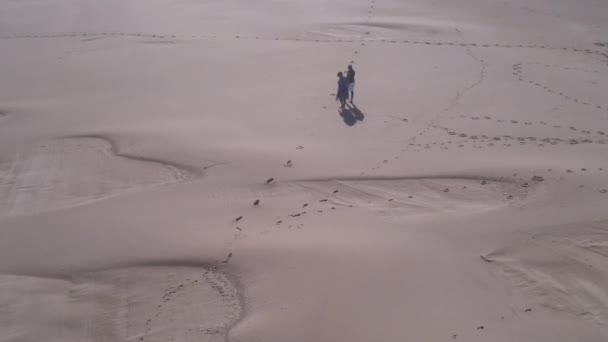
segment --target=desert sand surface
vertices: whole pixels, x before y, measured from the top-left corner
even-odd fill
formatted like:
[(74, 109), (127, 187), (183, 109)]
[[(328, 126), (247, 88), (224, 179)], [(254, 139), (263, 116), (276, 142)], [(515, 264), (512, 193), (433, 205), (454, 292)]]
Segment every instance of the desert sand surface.
[[(0, 341), (105, 341), (356, 342), (360, 341), (599, 342), (608, 338), (608, 2), (599, 0), (427, 0), (258, 0), (129, 0), (0, 0)], [(357, 70), (354, 104), (339, 112), (335, 98), (337, 74), (350, 64)]]

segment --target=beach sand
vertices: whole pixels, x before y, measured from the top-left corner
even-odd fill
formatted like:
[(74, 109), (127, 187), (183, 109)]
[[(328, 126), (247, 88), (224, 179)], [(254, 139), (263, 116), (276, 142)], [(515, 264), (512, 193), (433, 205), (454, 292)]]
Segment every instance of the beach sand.
[[(593, 0), (425, 1), (366, 0), (260, 1), (96, 1), (78, 0), (0, 1), (0, 341), (266, 341), (473, 341), (598, 342), (608, 340), (608, 97), (608, 3)], [(351, 64), (356, 71), (355, 101), (344, 111), (337, 110), (335, 74)]]

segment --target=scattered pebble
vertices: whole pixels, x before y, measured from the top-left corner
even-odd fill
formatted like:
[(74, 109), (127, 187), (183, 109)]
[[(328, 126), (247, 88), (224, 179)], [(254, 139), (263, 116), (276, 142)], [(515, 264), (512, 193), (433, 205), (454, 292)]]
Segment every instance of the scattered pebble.
[(265, 183), (268, 184), (269, 184), (274, 181), (274, 178), (270, 178), (266, 180)]
[(260, 201), (259, 199), (256, 199), (253, 204), (255, 206), (259, 205)]
[(236, 218), (235, 221), (236, 222), (240, 221), (243, 217), (244, 216), (240, 216)]

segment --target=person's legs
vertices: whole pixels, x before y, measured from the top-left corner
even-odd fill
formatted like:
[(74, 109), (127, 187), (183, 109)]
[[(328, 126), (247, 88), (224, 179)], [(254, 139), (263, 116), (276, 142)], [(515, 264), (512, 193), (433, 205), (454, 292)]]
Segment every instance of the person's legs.
[(346, 98), (344, 97), (340, 97), (341, 109), (345, 109), (346, 103)]
[(352, 82), (350, 83), (349, 84), (350, 99), (351, 103), (352, 103), (354, 99), (354, 82)]

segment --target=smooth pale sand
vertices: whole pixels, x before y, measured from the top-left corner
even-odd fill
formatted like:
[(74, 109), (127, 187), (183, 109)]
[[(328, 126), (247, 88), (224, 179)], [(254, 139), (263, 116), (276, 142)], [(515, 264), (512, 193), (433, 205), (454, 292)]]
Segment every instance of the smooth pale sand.
[[(608, 97), (608, 2), (591, 0), (427, 1), (366, 0), (260, 1), (72, 0), (20, 1), (0, 0), (0, 341), (543, 341), (608, 341)], [(357, 71), (356, 106), (339, 115), (334, 98), (336, 74), (351, 62)]]

